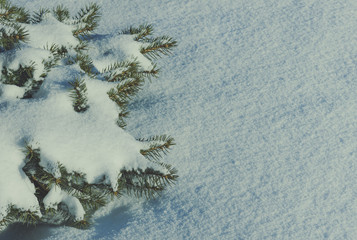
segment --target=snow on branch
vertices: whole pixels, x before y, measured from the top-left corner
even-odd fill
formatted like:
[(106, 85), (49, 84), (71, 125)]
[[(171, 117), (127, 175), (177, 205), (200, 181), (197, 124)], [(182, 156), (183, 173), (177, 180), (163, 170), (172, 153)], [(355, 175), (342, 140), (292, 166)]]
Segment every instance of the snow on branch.
[(176, 181), (178, 177), (176, 169), (162, 160), (174, 144), (173, 138), (165, 135), (137, 140), (124, 130), (129, 113), (129, 103), (140, 91), (147, 79), (158, 76), (159, 69), (153, 59), (168, 54), (177, 42), (168, 37), (152, 37), (153, 29), (152, 25), (143, 25), (126, 29), (119, 34), (88, 37), (98, 26), (100, 15), (98, 4), (91, 4), (81, 9), (73, 18), (65, 6), (61, 5), (51, 9), (42, 9), (31, 14), (23, 8), (16, 7), (4, 0), (0, 0), (0, 145), (0, 164), (3, 170), (0, 177), (0, 231), (10, 224), (17, 222), (31, 225), (40, 223), (63, 224), (79, 228), (89, 228), (94, 212), (112, 200), (125, 194), (149, 198), (159, 196), (164, 189)]

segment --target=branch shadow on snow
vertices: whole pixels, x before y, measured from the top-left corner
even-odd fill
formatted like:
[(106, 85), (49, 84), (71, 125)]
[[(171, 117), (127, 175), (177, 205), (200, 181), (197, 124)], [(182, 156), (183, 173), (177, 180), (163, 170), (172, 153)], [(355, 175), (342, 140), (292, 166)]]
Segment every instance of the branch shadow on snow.
[(167, 99), (164, 98), (167, 97), (163, 94), (154, 94), (148, 93), (146, 92), (144, 96), (142, 96), (135, 98), (129, 103), (128, 107), (130, 111), (135, 111), (140, 112), (144, 110), (153, 109), (155, 109), (157, 104), (163, 103), (162, 102)]
[(99, 218), (95, 219), (94, 225), (95, 231), (95, 235), (91, 237), (93, 238), (91, 239), (98, 239), (98, 238), (107, 236), (113, 233), (113, 231), (118, 232), (122, 229), (126, 227), (131, 220), (133, 218), (132, 213), (130, 210), (130, 206), (122, 206), (117, 208), (116, 208), (109, 214)]
[[(19, 223), (15, 223), (8, 226), (7, 229), (0, 233), (0, 240), (34, 240), (45, 239), (52, 236), (56, 236), (56, 229), (63, 228), (63, 226), (57, 226), (45, 224), (41, 224), (34, 226), (28, 226), (24, 224)], [(97, 218), (94, 222), (91, 228), (95, 228), (95, 235), (90, 238), (92, 239), (96, 239), (100, 237), (104, 237), (112, 233), (114, 229), (116, 232), (120, 232), (121, 229), (126, 227), (130, 221), (132, 217), (130, 210), (130, 206), (121, 206), (111, 211), (111, 213), (105, 216)], [(78, 231), (84, 231), (82, 230), (77, 230), (71, 227), (71, 230)]]
[(43, 238), (51, 236), (51, 229), (55, 228), (55, 227), (43, 224), (42, 224), (35, 226), (27, 226), (23, 224), (19, 223), (14, 223), (7, 227), (8, 228), (1, 233), (0, 234), (0, 240), (25, 240), (23, 239), (30, 240), (36, 240), (43, 239)]

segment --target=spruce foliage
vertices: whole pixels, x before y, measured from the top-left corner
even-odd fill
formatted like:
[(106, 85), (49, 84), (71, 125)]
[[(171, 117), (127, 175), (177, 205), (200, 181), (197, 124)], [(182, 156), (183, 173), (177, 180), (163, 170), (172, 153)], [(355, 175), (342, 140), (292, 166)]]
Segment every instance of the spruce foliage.
[(0, 20), (0, 21), (3, 25), (0, 29), (1, 38), (0, 41), (0, 52), (2, 52), (13, 49), (13, 48), (17, 47), (20, 42), (26, 42), (28, 39), (28, 34), (24, 27), (16, 23), (11, 23), (7, 22), (4, 20)]
[(87, 110), (89, 106), (88, 107), (87, 101), (88, 103), (87, 94), (87, 90), (86, 85), (83, 79), (76, 79), (73, 81), (68, 83), (74, 88), (71, 91), (70, 95), (73, 100), (73, 106), (75, 111), (78, 112), (83, 112)]
[(52, 10), (54, 16), (58, 21), (63, 22), (67, 20), (69, 20), (70, 16), (70, 14), (68, 8), (64, 7), (63, 5), (60, 5), (58, 6)]
[[(68, 86), (69, 96), (72, 100), (74, 111), (83, 115), (90, 106), (88, 102), (87, 87), (84, 79), (88, 78), (100, 81), (106, 81), (114, 85), (107, 93), (108, 97), (118, 106), (118, 116), (117, 123), (119, 127), (125, 128), (127, 124), (125, 120), (129, 115), (129, 109), (128, 105), (133, 98), (142, 88), (146, 79), (158, 76), (159, 70), (154, 62), (151, 70), (143, 69), (137, 60), (118, 60), (102, 70), (95, 69), (91, 56), (87, 54), (89, 40), (91, 35), (97, 27), (100, 17), (100, 7), (96, 4), (90, 4), (81, 9), (73, 18), (63, 4), (52, 9), (41, 9), (31, 14), (23, 8), (14, 6), (5, 0), (0, 0), (0, 52), (16, 51), (25, 43), (31, 40), (26, 29), (27, 24), (39, 24), (44, 21), (47, 15), (51, 15), (59, 21), (73, 27), (73, 34), (79, 41), (78, 46), (62, 46), (50, 43), (42, 48), (48, 52), (49, 57), (43, 60), (41, 64), (33, 62), (26, 64), (19, 64), (18, 68), (13, 69), (5, 65), (1, 70), (0, 83), (7, 85), (13, 85), (25, 89), (22, 98), (35, 98), (49, 72), (60, 64), (64, 66), (77, 64), (82, 71), (81, 75), (68, 80)], [(39, 146), (35, 146), (27, 142), (24, 147), (24, 163), (22, 170), (34, 186), (36, 190), (35, 195), (39, 203), (41, 216), (36, 212), (19, 209), (14, 205), (9, 204), (6, 216), (0, 217), (0, 229), (12, 223), (19, 222), (29, 225), (41, 223), (64, 224), (79, 228), (88, 228), (91, 222), (90, 218), (95, 211), (113, 199), (126, 194), (138, 197), (152, 198), (157, 196), (168, 186), (178, 179), (177, 170), (170, 165), (161, 161), (175, 143), (172, 137), (163, 135), (146, 138), (138, 139), (145, 146), (140, 152), (146, 159), (154, 164), (159, 170), (149, 167), (145, 169), (121, 169), (117, 179), (117, 188), (113, 188), (103, 175), (103, 179), (94, 183), (88, 183), (85, 173), (72, 171), (68, 171), (64, 165), (58, 162), (54, 172), (47, 171), (41, 164), (41, 150)], [(152, 61), (164, 55), (168, 55), (178, 43), (168, 36), (158, 37), (153, 37), (153, 26), (147, 24), (137, 27), (130, 27), (119, 33), (132, 35), (135, 41), (142, 43), (141, 53)], [(45, 200), (50, 191), (57, 187), (81, 204), (85, 212), (84, 219), (76, 219), (63, 201), (52, 207), (46, 205)], [(39, 68), (44, 70), (38, 74), (34, 74)]]
[(50, 13), (50, 11), (51, 10), (47, 9), (40, 8), (38, 12), (34, 12), (33, 15), (30, 20), (31, 23), (36, 24), (41, 23), (43, 21), (44, 15)]
[(100, 7), (96, 4), (93, 3), (81, 9), (74, 18), (74, 22), (77, 26), (76, 30), (74, 30), (73, 35), (79, 37), (83, 37), (87, 36), (97, 28), (99, 19), (100, 17), (100, 12), (99, 14)]

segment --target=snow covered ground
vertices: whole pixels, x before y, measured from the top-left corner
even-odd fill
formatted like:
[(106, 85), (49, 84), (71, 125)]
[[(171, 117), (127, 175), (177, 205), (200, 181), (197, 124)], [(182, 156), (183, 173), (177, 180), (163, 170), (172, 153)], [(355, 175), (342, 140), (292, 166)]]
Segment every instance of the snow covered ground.
[[(132, 113), (128, 129), (133, 136), (142, 137), (165, 133), (175, 136), (177, 145), (166, 159), (179, 169), (180, 180), (160, 198), (148, 202), (124, 198), (114, 210), (108, 208), (99, 213), (94, 226), (85, 231), (67, 227), (40, 226), (28, 228), (21, 225), (14, 225), (0, 235), (0, 239), (240, 239), (354, 239), (357, 234), (357, 67), (357, 2), (353, 0), (279, 0), (158, 0), (154, 1), (134, 0), (96, 0), (102, 6), (103, 18), (98, 32), (112, 33), (132, 24), (153, 23), (157, 33), (173, 36), (179, 43), (174, 55), (160, 60), (161, 74), (159, 79), (154, 79), (131, 105)], [(58, 1), (32, 0), (13, 0), (13, 3), (35, 10), (44, 6), (53, 7)], [(87, 1), (62, 0), (61, 2), (75, 11)]]

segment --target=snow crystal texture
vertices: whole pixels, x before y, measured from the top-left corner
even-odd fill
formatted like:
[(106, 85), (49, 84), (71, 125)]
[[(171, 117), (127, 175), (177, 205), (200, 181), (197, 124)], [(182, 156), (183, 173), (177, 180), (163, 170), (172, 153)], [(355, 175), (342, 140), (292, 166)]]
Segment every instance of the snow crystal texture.
[[(177, 185), (155, 201), (143, 202), (129, 202), (125, 200), (109, 216), (99, 217), (91, 229), (83, 231), (65, 227), (56, 228), (44, 226), (33, 228), (14, 226), (0, 236), (1, 239), (62, 239), (354, 239), (357, 235), (357, 96), (357, 18), (357, 2), (353, 0), (338, 1), (330, 0), (289, 0), (285, 1), (265, 0), (161, 0), (148, 2), (143, 0), (101, 1), (103, 14), (100, 31), (110, 33), (132, 24), (153, 23), (157, 31), (174, 37), (180, 43), (174, 55), (160, 62), (161, 78), (154, 81), (132, 105), (132, 120), (127, 127), (135, 135), (142, 136), (155, 134), (163, 131), (174, 136), (178, 145), (168, 157), (178, 167), (180, 179)], [(55, 5), (54, 1), (34, 0), (16, 0), (32, 9)], [(63, 4), (76, 7), (85, 0), (77, 1), (63, 0)]]

